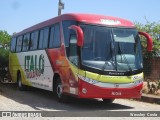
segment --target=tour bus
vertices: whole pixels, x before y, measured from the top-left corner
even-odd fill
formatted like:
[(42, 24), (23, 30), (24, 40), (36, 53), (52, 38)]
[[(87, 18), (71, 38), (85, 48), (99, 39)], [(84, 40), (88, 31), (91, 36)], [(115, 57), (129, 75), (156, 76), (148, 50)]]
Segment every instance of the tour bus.
[(16, 82), (20, 90), (25, 90), (27, 86), (34, 87), (54, 92), (60, 102), (66, 102), (70, 96), (81, 98), (100, 98), (105, 102), (110, 103), (117, 98), (140, 98), (142, 93), (143, 77), (143, 64), (141, 43), (139, 34), (145, 37), (147, 41), (147, 50), (152, 52), (152, 39), (148, 33), (137, 31), (135, 25), (131, 22), (127, 20), (115, 17), (92, 14), (80, 14), (70, 13), (61, 15), (33, 26), (13, 35), (10, 46), (9, 65), (10, 74), (13, 81)]

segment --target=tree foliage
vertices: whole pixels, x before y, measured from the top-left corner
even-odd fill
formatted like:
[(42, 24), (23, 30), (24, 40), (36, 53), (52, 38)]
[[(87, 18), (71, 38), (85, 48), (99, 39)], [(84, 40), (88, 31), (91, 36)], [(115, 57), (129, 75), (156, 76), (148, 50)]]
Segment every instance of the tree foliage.
[(157, 56), (160, 52), (160, 40), (158, 40), (158, 36), (160, 33), (160, 23), (158, 22), (151, 22), (147, 21), (146, 24), (142, 24), (138, 22), (135, 23), (136, 26), (139, 31), (143, 31), (148, 33), (152, 36), (153, 40), (153, 51), (151, 52), (147, 52), (146, 47), (147, 46), (146, 39), (143, 37), (141, 37), (141, 41), (143, 50), (144, 58), (151, 58)]
[(151, 22), (147, 21), (146, 24), (142, 24), (137, 22), (135, 24), (138, 30), (141, 31), (146, 32), (150, 34), (153, 40), (153, 51), (151, 52), (147, 52), (146, 47), (147, 49), (147, 45), (146, 41), (147, 42), (145, 38), (143, 37), (141, 37), (141, 41), (143, 52), (143, 58), (144, 70), (143, 68), (144, 72), (144, 75), (147, 79), (146, 75), (147, 76), (151, 75), (154, 68), (152, 67), (153, 65), (152, 58), (158, 57), (160, 54), (160, 40), (157, 39), (159, 39), (158, 35), (160, 35), (160, 23), (158, 22)]
[(8, 66), (8, 65), (9, 60), (8, 62), (9, 58), (8, 60), (9, 56), (9, 50), (7, 49), (0, 49), (0, 68), (3, 68)]
[(9, 44), (11, 37), (6, 31), (4, 31), (0, 30), (0, 43), (2, 46), (9, 45)]
[(11, 36), (5, 31), (0, 30), (0, 67), (3, 68), (8, 66), (8, 62), (9, 52), (9, 48), (8, 48), (11, 38)]

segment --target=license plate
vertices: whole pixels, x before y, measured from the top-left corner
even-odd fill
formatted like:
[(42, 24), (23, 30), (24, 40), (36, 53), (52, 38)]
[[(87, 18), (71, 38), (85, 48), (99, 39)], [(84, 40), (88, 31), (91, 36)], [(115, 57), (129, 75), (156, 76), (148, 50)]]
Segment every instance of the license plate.
[(123, 94), (119, 91), (112, 91), (112, 95), (117, 96), (121, 96)]

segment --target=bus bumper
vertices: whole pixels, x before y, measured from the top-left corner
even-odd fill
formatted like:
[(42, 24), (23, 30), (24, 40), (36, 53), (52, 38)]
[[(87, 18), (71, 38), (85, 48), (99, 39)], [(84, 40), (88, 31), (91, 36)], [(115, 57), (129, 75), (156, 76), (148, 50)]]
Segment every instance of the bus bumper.
[(81, 98), (112, 98), (110, 99), (115, 98), (140, 98), (142, 93), (141, 92), (143, 84), (144, 83), (141, 83), (133, 87), (129, 88), (107, 88), (99, 87), (81, 80), (79, 80), (79, 89), (78, 96)]

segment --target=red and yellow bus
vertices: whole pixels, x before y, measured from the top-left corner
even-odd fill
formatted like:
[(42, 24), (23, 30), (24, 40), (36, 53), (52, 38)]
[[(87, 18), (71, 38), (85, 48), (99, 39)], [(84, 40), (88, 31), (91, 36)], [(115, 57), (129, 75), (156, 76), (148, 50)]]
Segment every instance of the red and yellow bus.
[(29, 86), (51, 91), (55, 92), (58, 99), (63, 102), (67, 100), (68, 96), (73, 96), (81, 98), (102, 98), (106, 102), (111, 102), (117, 98), (141, 98), (141, 91), (143, 83), (143, 65), (141, 44), (139, 35), (143, 35), (147, 40), (147, 50), (152, 51), (152, 38), (146, 32), (138, 32), (135, 26), (132, 22), (119, 18), (108, 16), (89, 14), (65, 14), (43, 22), (26, 29), (14, 35), (11, 42), (9, 61), (9, 69), (13, 81), (17, 82), (20, 90), (24, 90), (26, 86)]

